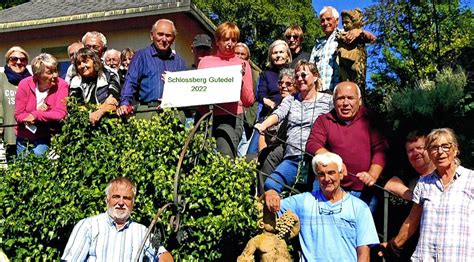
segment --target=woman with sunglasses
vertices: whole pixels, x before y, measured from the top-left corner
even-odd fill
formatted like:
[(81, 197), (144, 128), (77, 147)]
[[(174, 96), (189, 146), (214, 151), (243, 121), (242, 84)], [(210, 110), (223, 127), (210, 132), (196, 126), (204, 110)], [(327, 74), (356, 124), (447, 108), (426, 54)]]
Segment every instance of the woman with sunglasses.
[[(31, 76), (30, 72), (27, 69), (27, 65), (29, 61), (29, 55), (24, 49), (18, 46), (13, 46), (6, 52), (5, 57), (6, 64), (3, 72), (0, 72), (0, 100), (2, 112), (0, 116), (0, 124), (5, 125), (13, 125), (16, 123), (14, 118), (15, 104), (15, 95), (20, 81), (27, 77)], [(0, 128), (0, 134), (2, 134), (7, 160), (11, 160), (16, 154), (16, 142), (15, 127), (10, 127)]]
[(412, 261), (471, 261), (474, 257), (474, 171), (461, 166), (458, 158), (459, 152), (459, 143), (452, 129), (447, 128), (433, 129), (426, 139), (426, 149), (432, 162), (436, 168), (434, 172), (426, 176), (421, 177), (417, 184), (413, 193), (413, 205), (410, 213), (401, 228), (398, 235), (387, 243), (381, 245), (387, 248), (385, 255), (396, 255), (401, 251), (401, 247), (412, 235), (419, 226), (420, 234), (416, 249), (411, 258)]
[(304, 60), (300, 60), (295, 67), (295, 74), (296, 86), (298, 93), (286, 97), (271, 115), (264, 122), (254, 125), (263, 136), (268, 128), (288, 118), (285, 155), (282, 161), (271, 174), (271, 178), (265, 180), (265, 190), (273, 189), (279, 193), (284, 189), (283, 184), (293, 186), (295, 182), (299, 166), (303, 160), (303, 153), (305, 149), (306, 142), (313, 124), (317, 117), (330, 111), (333, 107), (332, 95), (320, 92), (321, 84), (318, 71), (315, 65)]
[(49, 147), (51, 137), (60, 130), (59, 122), (65, 118), (67, 114), (66, 100), (68, 93), (68, 84), (62, 79), (58, 77), (58, 63), (55, 57), (49, 54), (43, 53), (33, 59), (31, 64), (32, 66), (33, 76), (28, 77), (20, 81), (15, 99), (15, 118), (19, 125), (17, 127), (17, 156), (31, 152), (38, 156), (46, 152)]

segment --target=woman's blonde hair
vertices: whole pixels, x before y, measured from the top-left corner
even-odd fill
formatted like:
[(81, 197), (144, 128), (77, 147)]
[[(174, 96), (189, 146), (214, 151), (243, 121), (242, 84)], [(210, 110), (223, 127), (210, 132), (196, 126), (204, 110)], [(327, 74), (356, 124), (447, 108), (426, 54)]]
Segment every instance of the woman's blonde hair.
[(442, 137), (446, 138), (447, 141), (455, 146), (455, 151), (456, 157), (455, 158), (455, 162), (458, 166), (461, 163), (459, 158), (457, 156), (460, 152), (459, 149), (459, 145), (457, 137), (452, 129), (448, 128), (439, 128), (437, 129), (433, 129), (426, 137), (425, 144), (425, 148), (429, 150), (437, 140), (438, 140)]
[(308, 67), (309, 70), (317, 79), (315, 83), (316, 85), (316, 91), (320, 91), (321, 87), (322, 87), (322, 83), (321, 81), (319, 72), (315, 64), (303, 59), (297, 62), (294, 68), (295, 72), (295, 81), (297, 81), (296, 73), (300, 67)]
[(22, 47), (18, 46), (13, 46), (6, 52), (5, 56), (5, 60), (8, 65), (8, 63), (10, 55), (14, 52), (19, 52), (26, 56), (27, 62), (28, 64), (29, 59), (29, 55)]
[(57, 63), (58, 65), (56, 58), (50, 54), (46, 53), (41, 53), (33, 59), (31, 63), (33, 74), (34, 76), (38, 76), (42, 73), (43, 73), (46, 67), (51, 67), (51, 66), (57, 69)]

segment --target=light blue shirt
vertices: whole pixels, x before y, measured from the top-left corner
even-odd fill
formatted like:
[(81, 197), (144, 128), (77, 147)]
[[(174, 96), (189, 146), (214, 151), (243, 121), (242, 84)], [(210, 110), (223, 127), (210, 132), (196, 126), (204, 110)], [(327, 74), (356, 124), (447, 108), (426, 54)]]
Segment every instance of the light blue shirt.
[[(117, 231), (116, 225), (112, 218), (106, 213), (103, 213), (95, 216), (83, 219), (75, 226), (70, 236), (63, 255), (60, 261), (115, 261), (119, 262), (124, 261), (135, 261), (138, 251), (146, 233), (146, 227), (138, 223), (128, 220), (124, 227)], [(140, 257), (140, 261), (158, 261), (159, 256), (166, 251), (162, 246), (155, 249), (147, 239), (144, 250)]]
[(282, 200), (280, 214), (289, 209), (299, 217), (301, 227), (299, 237), (302, 250), (302, 255), (300, 261), (357, 261), (357, 253), (356, 248), (360, 246), (379, 244), (379, 241), (374, 222), (370, 211), (367, 205), (359, 199), (347, 193), (340, 201), (333, 203), (327, 200), (320, 190), (316, 190), (311, 193), (308, 192), (296, 195)]

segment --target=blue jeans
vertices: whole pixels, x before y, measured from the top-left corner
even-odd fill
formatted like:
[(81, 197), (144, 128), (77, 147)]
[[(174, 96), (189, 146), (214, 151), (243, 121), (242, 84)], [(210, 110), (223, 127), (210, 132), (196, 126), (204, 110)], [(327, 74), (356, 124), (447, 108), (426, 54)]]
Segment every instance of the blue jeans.
[(257, 154), (258, 152), (258, 147), (259, 137), (260, 135), (256, 129), (254, 129), (250, 139), (249, 144), (248, 142), (247, 154)]
[(282, 192), (284, 188), (283, 184), (290, 186), (294, 186), (298, 170), (298, 166), (299, 162), (302, 158), (301, 156), (289, 156), (291, 157), (284, 158), (282, 162), (277, 166), (275, 170), (271, 173), (270, 178), (266, 178), (264, 186), (265, 191), (272, 189), (280, 193)]
[(40, 139), (32, 143), (20, 138), (17, 138), (17, 142), (16, 143), (17, 147), (16, 152), (17, 150), (17, 155), (20, 159), (24, 155), (26, 155), (30, 153), (34, 153), (37, 157), (43, 154), (48, 150), (50, 142), (49, 139)]

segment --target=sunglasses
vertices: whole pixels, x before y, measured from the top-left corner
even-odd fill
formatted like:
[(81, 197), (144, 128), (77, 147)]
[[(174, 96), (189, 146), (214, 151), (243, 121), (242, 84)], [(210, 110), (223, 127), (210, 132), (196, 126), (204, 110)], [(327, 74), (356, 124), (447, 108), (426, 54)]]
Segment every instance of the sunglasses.
[(287, 35), (286, 38), (287, 40), (291, 40), (292, 37), (294, 40), (298, 40), (299, 38), (299, 36), (297, 35)]
[(26, 64), (27, 62), (27, 58), (25, 57), (21, 57), (23, 58), (13, 56), (11, 57), (9, 57), (9, 61), (12, 62), (17, 62), (19, 60), (22, 64)]
[(309, 74), (309, 73), (303, 71), (303, 72), (300, 73), (296, 73), (296, 79), (300, 79), (298, 78), (301, 77), (304, 79), (306, 79), (306, 78)]

